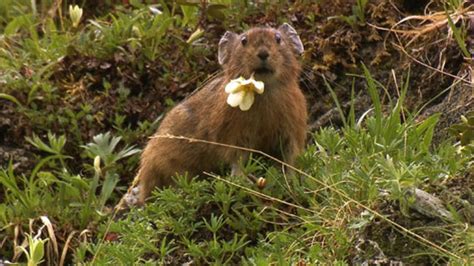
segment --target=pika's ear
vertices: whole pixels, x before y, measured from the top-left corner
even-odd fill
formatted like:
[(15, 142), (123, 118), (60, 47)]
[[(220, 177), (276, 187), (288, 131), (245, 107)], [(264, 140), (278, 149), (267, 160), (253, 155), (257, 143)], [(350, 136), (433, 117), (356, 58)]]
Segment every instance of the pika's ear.
[(238, 35), (234, 33), (229, 31), (225, 31), (227, 32), (221, 37), (218, 47), (218, 61), (220, 65), (223, 65), (229, 61), (230, 55), (232, 51), (231, 50), (232, 45), (237, 36)]
[(287, 23), (283, 23), (278, 29), (280, 32), (287, 36), (296, 53), (300, 56), (304, 51), (304, 47), (295, 29)]

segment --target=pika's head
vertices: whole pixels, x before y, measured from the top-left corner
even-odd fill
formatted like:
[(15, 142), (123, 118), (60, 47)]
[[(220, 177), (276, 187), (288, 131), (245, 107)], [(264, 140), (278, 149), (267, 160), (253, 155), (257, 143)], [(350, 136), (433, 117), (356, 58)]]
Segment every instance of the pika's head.
[(246, 32), (239, 35), (229, 31), (224, 34), (219, 43), (218, 59), (224, 70), (226, 76), (232, 79), (242, 76), (248, 79), (253, 73), (256, 80), (260, 80), (266, 83), (271, 83), (275, 81), (281, 82), (296, 79), (300, 71), (300, 66), (298, 62), (297, 57), (302, 54), (304, 50), (303, 45), (297, 33), (289, 24), (285, 23), (277, 29), (271, 28), (253, 28)]

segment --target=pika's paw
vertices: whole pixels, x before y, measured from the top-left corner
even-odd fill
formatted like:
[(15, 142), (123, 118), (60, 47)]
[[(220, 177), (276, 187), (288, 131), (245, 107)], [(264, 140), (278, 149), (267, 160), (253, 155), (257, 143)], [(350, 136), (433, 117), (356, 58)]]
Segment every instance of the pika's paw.
[(129, 208), (137, 205), (139, 201), (140, 186), (138, 186), (133, 188), (130, 191), (124, 195), (124, 200), (127, 207), (129, 207)]

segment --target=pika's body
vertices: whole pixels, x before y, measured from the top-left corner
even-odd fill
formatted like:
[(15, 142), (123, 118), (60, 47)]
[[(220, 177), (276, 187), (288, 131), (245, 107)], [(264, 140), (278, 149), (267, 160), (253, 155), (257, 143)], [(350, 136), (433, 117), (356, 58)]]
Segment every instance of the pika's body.
[[(307, 124), (307, 110), (305, 98), (298, 86), (300, 66), (296, 57), (303, 52), (303, 46), (295, 30), (289, 24), (284, 24), (277, 29), (269, 28), (254, 28), (240, 35), (227, 31), (219, 42), (219, 62), (225, 71), (199, 91), (172, 109), (165, 117), (155, 135), (174, 135), (245, 147), (262, 151), (285, 161), (291, 164), (304, 147)], [(222, 164), (232, 166), (233, 171), (237, 169), (238, 161), (249, 157), (244, 151), (205, 143), (191, 142), (181, 139), (159, 138), (151, 138), (141, 156), (140, 169), (137, 176), (137, 189), (131, 188), (120, 204), (119, 208), (134, 204), (141, 205), (150, 194), (153, 188), (166, 186), (172, 184), (172, 176), (186, 173), (190, 176), (198, 175), (205, 171), (217, 171)], [(242, 111), (227, 104), (226, 100), (228, 96), (223, 87), (231, 80), (240, 77), (249, 78), (253, 73), (255, 80), (264, 82), (265, 90), (263, 94), (256, 95), (254, 103), (248, 111)], [(138, 196), (136, 200), (130, 201), (132, 191)]]

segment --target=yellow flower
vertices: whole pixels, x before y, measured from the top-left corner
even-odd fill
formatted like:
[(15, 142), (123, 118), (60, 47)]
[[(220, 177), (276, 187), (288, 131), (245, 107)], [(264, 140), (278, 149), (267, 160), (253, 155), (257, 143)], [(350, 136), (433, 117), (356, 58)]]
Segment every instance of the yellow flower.
[(225, 88), (225, 92), (229, 94), (227, 102), (230, 106), (235, 107), (239, 106), (240, 110), (245, 111), (249, 110), (253, 103), (255, 98), (255, 92), (261, 95), (264, 91), (264, 84), (262, 81), (258, 81), (254, 80), (253, 75), (249, 79), (245, 79), (242, 77), (232, 80), (227, 84)]
[(74, 28), (78, 26), (80, 22), (83, 12), (82, 8), (76, 5), (72, 6), (73, 5), (69, 5), (69, 15), (72, 22)]

